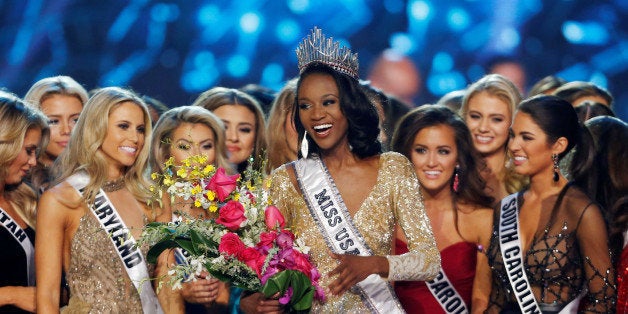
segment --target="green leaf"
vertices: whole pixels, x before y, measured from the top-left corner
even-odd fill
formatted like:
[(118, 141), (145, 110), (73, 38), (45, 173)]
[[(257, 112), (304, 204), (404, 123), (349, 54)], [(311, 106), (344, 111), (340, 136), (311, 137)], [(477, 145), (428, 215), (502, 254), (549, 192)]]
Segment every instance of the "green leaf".
[(155, 264), (157, 261), (158, 256), (165, 250), (167, 249), (179, 247), (178, 243), (172, 240), (162, 240), (151, 247), (147, 253), (147, 254), (146, 258), (149, 263)]
[(306, 311), (311, 308), (315, 291), (309, 278), (301, 272), (293, 270), (284, 270), (272, 276), (266, 283), (261, 290), (265, 297), (269, 297), (279, 292), (280, 295), (283, 295), (289, 287), (292, 287), (293, 293), (289, 304), (292, 310), (297, 311)]
[(182, 248), (187, 251), (194, 256), (199, 256), (198, 252), (190, 239), (182, 237), (179, 237), (174, 240), (177, 243), (178, 247)]

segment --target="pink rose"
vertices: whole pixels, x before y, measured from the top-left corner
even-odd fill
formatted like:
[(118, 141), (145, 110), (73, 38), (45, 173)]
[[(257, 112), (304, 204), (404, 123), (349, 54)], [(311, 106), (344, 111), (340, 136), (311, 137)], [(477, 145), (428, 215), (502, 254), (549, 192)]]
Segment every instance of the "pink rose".
[(261, 277), (261, 273), (266, 257), (254, 248), (246, 248), (238, 253), (238, 260), (243, 262), (257, 273), (258, 278)]
[(242, 204), (236, 201), (231, 200), (221, 207), (219, 211), (219, 216), (216, 220), (216, 222), (223, 225), (232, 231), (236, 230), (240, 227), (241, 223), (247, 219), (244, 214), (245, 210)]
[(246, 245), (242, 242), (238, 235), (234, 233), (227, 233), (222, 236), (218, 249), (220, 253), (224, 253), (224, 254), (237, 257), (241, 251), (245, 249)]
[(277, 228), (278, 224), (280, 228), (284, 228), (285, 224), (285, 220), (283, 216), (277, 207), (271, 205), (271, 206), (266, 207), (265, 214), (265, 219), (266, 227), (271, 230)]
[(283, 249), (292, 248), (293, 246), (295, 237), (293, 233), (288, 230), (281, 230), (277, 237), (276, 242), (279, 248)]
[(211, 178), (209, 182), (206, 186), (206, 189), (214, 191), (219, 201), (223, 202), (237, 187), (237, 181), (240, 175), (239, 174), (233, 175), (227, 175), (224, 168), (219, 168), (216, 172)]

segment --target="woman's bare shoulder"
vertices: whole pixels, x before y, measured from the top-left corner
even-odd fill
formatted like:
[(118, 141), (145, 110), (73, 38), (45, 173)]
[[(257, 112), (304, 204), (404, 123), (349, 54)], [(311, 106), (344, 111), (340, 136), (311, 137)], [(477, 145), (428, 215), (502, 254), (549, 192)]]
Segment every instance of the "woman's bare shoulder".
[(45, 191), (41, 197), (40, 204), (49, 204), (53, 205), (58, 206), (60, 205), (69, 209), (76, 209), (82, 206), (84, 203), (82, 198), (72, 186), (66, 182), (62, 182)]

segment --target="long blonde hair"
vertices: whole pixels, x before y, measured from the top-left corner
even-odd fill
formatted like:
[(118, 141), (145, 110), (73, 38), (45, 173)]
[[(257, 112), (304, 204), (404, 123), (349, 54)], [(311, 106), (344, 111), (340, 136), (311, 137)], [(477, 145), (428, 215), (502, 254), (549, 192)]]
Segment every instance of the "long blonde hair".
[(151, 196), (149, 189), (150, 185), (147, 176), (148, 155), (150, 151), (151, 123), (147, 107), (141, 99), (131, 91), (116, 87), (108, 87), (97, 90), (87, 102), (72, 133), (68, 146), (57, 159), (53, 167), (53, 171), (58, 174), (55, 184), (59, 183), (78, 172), (85, 171), (91, 179), (85, 189), (84, 199), (88, 204), (93, 202), (95, 197), (102, 185), (106, 182), (108, 165), (104, 153), (100, 150), (107, 133), (109, 115), (124, 102), (131, 102), (138, 106), (144, 112), (145, 136), (144, 144), (140, 151), (134, 164), (127, 168), (124, 175), (127, 187), (138, 201), (146, 202)]
[[(259, 104), (254, 98), (243, 92), (236, 89), (221, 87), (215, 87), (204, 92), (194, 101), (193, 106), (200, 106), (212, 112), (220, 107), (227, 105), (241, 105), (246, 107), (255, 114), (256, 124), (255, 128), (256, 132), (253, 154), (254, 159), (253, 168), (258, 170), (262, 170), (263, 160), (264, 153), (266, 149), (265, 122), (264, 114)], [(239, 168), (243, 165), (235, 165)], [(240, 171), (244, 169), (238, 169)]]
[(225, 168), (229, 172), (233, 172), (232, 166), (228, 159), (226, 147), (225, 130), (223, 123), (215, 114), (201, 107), (193, 106), (184, 106), (171, 109), (163, 113), (155, 125), (151, 143), (151, 147), (152, 153), (149, 158), (152, 171), (164, 172), (164, 163), (171, 153), (171, 144), (172, 134), (177, 127), (184, 123), (189, 123), (193, 124), (200, 123), (205, 125), (211, 129), (214, 135), (215, 159), (214, 165)]
[[(485, 92), (500, 99), (507, 104), (511, 117), (510, 125), (512, 123), (516, 109), (522, 99), (521, 94), (516, 86), (510, 80), (503, 76), (498, 74), (488, 74), (483, 77), (468, 87), (464, 96), (460, 110), (460, 115), (466, 121), (469, 108), (468, 102), (472, 97), (481, 92)], [(507, 156), (506, 159), (507, 161), (503, 173), (497, 174), (499, 178), (503, 178), (506, 189), (508, 193), (513, 193), (521, 190), (527, 183), (526, 178), (517, 174), (514, 170), (508, 154), (507, 145), (508, 147), (508, 139), (503, 146), (504, 152)]]
[(35, 228), (36, 208), (37, 199), (35, 191), (22, 182), (13, 186), (7, 187), (5, 181), (8, 174), (8, 169), (13, 161), (14, 161), (22, 150), (26, 133), (31, 129), (40, 129), (42, 134), (40, 142), (38, 146), (38, 153), (41, 152), (41, 147), (45, 147), (49, 139), (49, 130), (46, 116), (38, 110), (28, 106), (20, 99), (14, 95), (0, 90), (0, 179), (5, 187), (3, 192), (6, 199), (11, 203), (18, 214), (31, 228)]
[[(282, 88), (273, 102), (268, 118), (266, 130), (268, 155), (267, 172), (271, 171), (285, 163), (297, 159), (297, 147), (289, 147), (288, 143), (287, 134), (284, 127), (287, 119), (291, 116), (294, 110), (296, 95), (296, 87), (297, 79), (292, 79), (286, 83), (284, 87)], [(298, 142), (297, 138), (294, 143)]]

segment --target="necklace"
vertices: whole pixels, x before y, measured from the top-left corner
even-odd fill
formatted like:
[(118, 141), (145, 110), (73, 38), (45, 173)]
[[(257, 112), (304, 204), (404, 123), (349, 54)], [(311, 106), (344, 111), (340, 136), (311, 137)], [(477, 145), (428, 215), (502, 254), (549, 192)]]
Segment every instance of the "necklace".
[(106, 192), (112, 192), (117, 191), (125, 187), (125, 177), (121, 177), (115, 180), (107, 181), (103, 184), (102, 189)]

